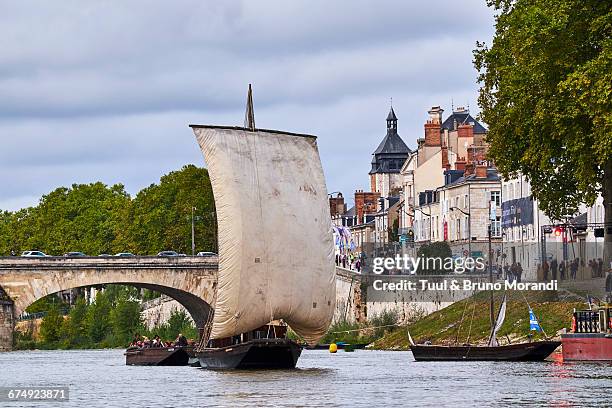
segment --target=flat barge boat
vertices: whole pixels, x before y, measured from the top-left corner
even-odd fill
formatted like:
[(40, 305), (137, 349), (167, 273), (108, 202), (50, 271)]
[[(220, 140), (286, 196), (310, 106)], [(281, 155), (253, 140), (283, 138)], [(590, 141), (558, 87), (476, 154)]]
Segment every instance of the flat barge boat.
[(596, 306), (589, 310), (575, 310), (572, 319), (572, 333), (561, 334), (562, 348), (563, 361), (612, 361), (612, 305), (608, 304), (602, 306)]
[(174, 346), (170, 347), (156, 347), (140, 348), (134, 347), (128, 348), (124, 354), (126, 357), (126, 365), (155, 366), (184, 366), (188, 365), (190, 357), (194, 356), (193, 346), (177, 347), (179, 346)]

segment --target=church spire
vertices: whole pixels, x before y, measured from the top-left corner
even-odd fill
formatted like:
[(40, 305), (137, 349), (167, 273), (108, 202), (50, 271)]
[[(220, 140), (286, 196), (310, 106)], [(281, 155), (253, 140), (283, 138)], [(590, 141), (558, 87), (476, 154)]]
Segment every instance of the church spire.
[(390, 111), (388, 115), (386, 120), (387, 122), (387, 131), (392, 130), (397, 133), (397, 120), (398, 120), (396, 116), (392, 106), (391, 105)]

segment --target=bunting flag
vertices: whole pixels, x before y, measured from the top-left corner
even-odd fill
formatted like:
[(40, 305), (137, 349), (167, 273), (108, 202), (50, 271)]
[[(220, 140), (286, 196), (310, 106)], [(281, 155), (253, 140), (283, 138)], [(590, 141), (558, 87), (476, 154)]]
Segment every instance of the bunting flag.
[(530, 307), (529, 311), (530, 331), (533, 331), (542, 332), (542, 329), (532, 309)]

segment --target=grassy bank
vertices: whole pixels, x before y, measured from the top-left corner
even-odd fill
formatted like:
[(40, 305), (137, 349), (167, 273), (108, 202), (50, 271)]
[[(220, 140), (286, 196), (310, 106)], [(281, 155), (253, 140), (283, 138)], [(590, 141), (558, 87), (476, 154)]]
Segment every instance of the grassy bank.
[[(431, 314), (407, 326), (400, 327), (372, 344), (375, 349), (407, 350), (409, 346), (406, 329), (408, 328), (415, 342), (429, 341), (440, 344), (465, 343), (478, 344), (487, 342), (490, 329), (489, 300), (489, 292), (483, 292)], [(546, 333), (550, 336), (555, 336), (558, 331), (565, 327), (569, 329), (573, 308), (585, 308), (585, 302), (576, 296), (570, 296), (560, 295), (556, 292), (524, 292), (526, 298), (534, 311)], [(520, 292), (508, 292), (508, 302), (505, 323), (498, 333), (501, 344), (506, 344), (508, 338), (513, 342), (527, 338), (530, 333), (536, 333), (529, 331), (529, 320), (528, 307)], [(503, 295), (498, 293), (494, 296), (497, 312)], [(545, 337), (539, 333), (534, 335), (535, 339)]]

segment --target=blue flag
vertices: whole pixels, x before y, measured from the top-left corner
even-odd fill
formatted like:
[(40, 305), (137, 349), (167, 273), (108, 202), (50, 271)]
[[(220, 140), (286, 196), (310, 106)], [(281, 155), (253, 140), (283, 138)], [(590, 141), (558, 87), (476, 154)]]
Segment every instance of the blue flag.
[(530, 309), (529, 310), (530, 330), (530, 331), (534, 331), (541, 332), (542, 330), (536, 317), (534, 312)]

